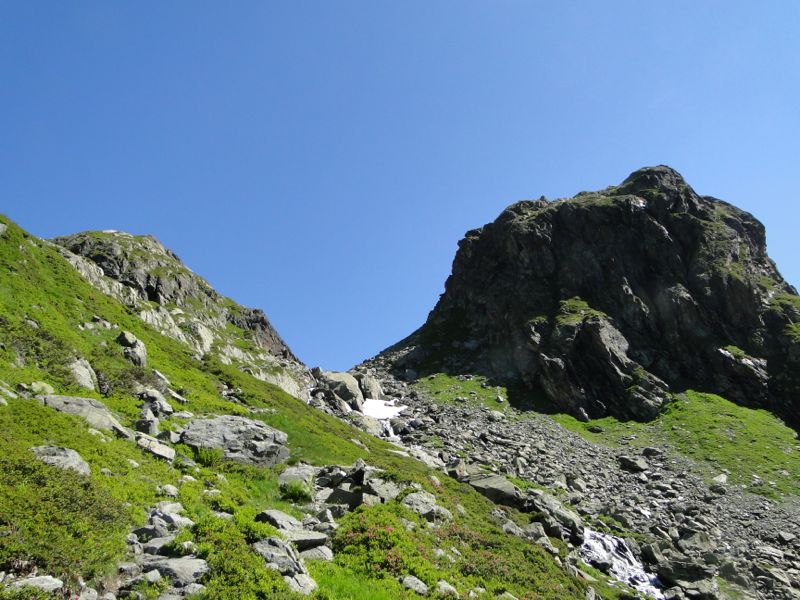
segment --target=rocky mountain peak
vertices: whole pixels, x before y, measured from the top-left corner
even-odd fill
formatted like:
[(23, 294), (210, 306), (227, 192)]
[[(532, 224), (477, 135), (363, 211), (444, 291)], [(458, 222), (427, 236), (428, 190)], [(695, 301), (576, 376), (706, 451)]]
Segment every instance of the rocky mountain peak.
[(741, 404), (768, 407), (796, 421), (799, 384), (798, 298), (767, 255), (764, 227), (751, 215), (715, 198), (697, 195), (678, 172), (664, 165), (637, 170), (620, 185), (558, 201), (523, 201), (506, 208), (494, 222), (469, 232), (460, 243), (445, 291), (423, 327), (391, 350), (397, 351), (396, 370), (413, 372), (479, 373), (518, 389), (521, 403), (540, 395), (548, 404), (586, 419), (608, 415), (644, 420), (654, 417), (676, 392), (691, 388), (720, 393)]
[(645, 167), (637, 170), (630, 174), (622, 183), (619, 187), (620, 192), (634, 194), (643, 190), (656, 190), (666, 192), (679, 192), (688, 190), (693, 192), (679, 172), (666, 165), (660, 165), (652, 167)]

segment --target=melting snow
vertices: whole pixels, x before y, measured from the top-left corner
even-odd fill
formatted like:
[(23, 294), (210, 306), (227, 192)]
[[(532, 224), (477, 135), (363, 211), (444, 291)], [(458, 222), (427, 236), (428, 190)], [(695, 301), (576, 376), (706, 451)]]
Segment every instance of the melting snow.
[(379, 419), (390, 419), (395, 417), (407, 407), (403, 405), (396, 406), (395, 400), (389, 401), (369, 399), (366, 399), (363, 404), (362, 410), (363, 414)]

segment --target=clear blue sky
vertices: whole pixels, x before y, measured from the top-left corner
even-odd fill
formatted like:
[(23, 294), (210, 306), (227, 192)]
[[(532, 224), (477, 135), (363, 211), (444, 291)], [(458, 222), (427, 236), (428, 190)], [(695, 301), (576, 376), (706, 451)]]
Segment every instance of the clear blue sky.
[(296, 353), (309, 364), (344, 370), (408, 334), (423, 322), (442, 290), (458, 241), (465, 231), (494, 219), (505, 206), (522, 198), (564, 196), (617, 183), (638, 167), (662, 163), (676, 167), (699, 192), (719, 196), (755, 214), (767, 225), (770, 252), (789, 281), (800, 285), (797, 239), (800, 228), (800, 3), (787, 0), (762, 3), (734, 1), (620, 2), (449, 1), (121, 2), (19, 1), (0, 4), (0, 210), (40, 237), (106, 227), (155, 235), (221, 291), (248, 305), (262, 307)]

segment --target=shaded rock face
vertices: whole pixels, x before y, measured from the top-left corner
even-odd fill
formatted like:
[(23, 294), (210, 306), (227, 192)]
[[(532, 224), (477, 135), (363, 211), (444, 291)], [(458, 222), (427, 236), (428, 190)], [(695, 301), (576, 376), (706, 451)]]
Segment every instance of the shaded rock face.
[(689, 387), (718, 393), (745, 405), (767, 407), (796, 422), (799, 414), (791, 402), (800, 389), (800, 300), (767, 255), (764, 228), (753, 216), (720, 200), (696, 194), (675, 170), (661, 166), (636, 171), (620, 185), (558, 201), (523, 201), (510, 206), (492, 223), (467, 233), (461, 241), (445, 291), (423, 327), (390, 350), (397, 372), (410, 377), (429, 371), (476, 372), (545, 396), (548, 402), (581, 418), (613, 416), (643, 420), (654, 417), (672, 393)]

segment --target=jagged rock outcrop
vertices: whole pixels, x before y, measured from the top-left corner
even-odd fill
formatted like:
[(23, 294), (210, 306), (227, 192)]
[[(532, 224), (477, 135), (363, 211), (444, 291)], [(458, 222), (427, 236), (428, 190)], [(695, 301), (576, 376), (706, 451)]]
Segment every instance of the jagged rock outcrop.
[(661, 166), (637, 170), (620, 185), (555, 201), (521, 201), (507, 208), (494, 222), (467, 233), (461, 241), (445, 291), (423, 327), (389, 351), (397, 373), (410, 377), (436, 370), (481, 373), (503, 383), (544, 394), (551, 405), (585, 419), (610, 415), (641, 420), (652, 418), (669, 399), (669, 392), (692, 388), (715, 392), (741, 404), (768, 408), (797, 423), (797, 399), (800, 388), (800, 299), (767, 255), (764, 228), (753, 216), (713, 197), (698, 195), (675, 170)]
[[(161, 333), (188, 345), (200, 356), (213, 352), (226, 364), (235, 364), (255, 377), (273, 384), (296, 396), (302, 396), (310, 380), (306, 369), (294, 355), (273, 327), (262, 310), (243, 307), (218, 293), (203, 279), (191, 271), (177, 255), (151, 236), (136, 236), (118, 231), (82, 232), (52, 240), (59, 250), (88, 282), (106, 294), (114, 297), (137, 312), (140, 318)], [(136, 358), (129, 350), (132, 361)]]

